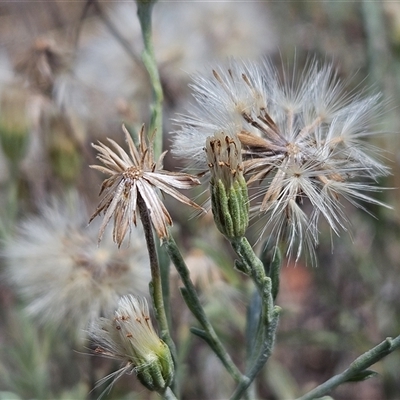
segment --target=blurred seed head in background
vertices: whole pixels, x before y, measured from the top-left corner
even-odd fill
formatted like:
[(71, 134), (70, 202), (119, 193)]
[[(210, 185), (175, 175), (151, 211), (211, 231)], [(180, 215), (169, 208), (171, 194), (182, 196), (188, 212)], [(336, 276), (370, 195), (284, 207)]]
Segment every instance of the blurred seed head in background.
[(118, 250), (112, 240), (111, 232), (106, 231), (101, 246), (97, 245), (98, 223), (87, 226), (89, 216), (84, 201), (75, 193), (64, 199), (52, 199), (40, 208), (38, 215), (27, 217), (19, 223), (15, 234), (6, 241), (2, 254), (7, 264), (6, 277), (8, 281), (25, 302), (27, 312), (42, 324), (50, 324), (62, 329), (72, 329), (77, 337), (83, 336), (83, 331), (91, 320), (111, 311), (116, 307), (119, 296), (130, 293), (143, 295), (147, 293), (150, 279), (147, 252), (140, 227), (130, 234), (130, 243)]

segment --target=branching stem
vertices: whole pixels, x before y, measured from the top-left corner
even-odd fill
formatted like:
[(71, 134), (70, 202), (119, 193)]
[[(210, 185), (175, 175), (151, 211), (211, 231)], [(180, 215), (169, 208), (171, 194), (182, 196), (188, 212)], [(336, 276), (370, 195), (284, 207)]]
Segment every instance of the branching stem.
[(193, 314), (198, 320), (204, 331), (200, 330), (191, 330), (199, 336), (200, 336), (207, 342), (236, 382), (240, 383), (244, 378), (240, 371), (233, 362), (214, 330), (205, 313), (193, 284), (190, 278), (190, 273), (180, 252), (173, 238), (171, 236), (165, 241), (164, 245), (183, 282), (184, 290), (182, 290), (182, 294), (186, 303)]
[(232, 247), (240, 258), (240, 264), (244, 267), (244, 271), (252, 278), (256, 286), (262, 302), (258, 327), (249, 358), (248, 367), (246, 373), (246, 379), (239, 384), (230, 400), (239, 400), (244, 394), (265, 364), (272, 353), (279, 319), (280, 308), (274, 305), (271, 279), (266, 276), (264, 265), (254, 252), (251, 246), (245, 237), (231, 240)]
[(343, 372), (331, 378), (322, 384), (301, 397), (297, 400), (310, 400), (319, 398), (327, 394), (340, 385), (348, 381), (374, 364), (392, 352), (400, 347), (400, 335), (394, 339), (388, 338), (370, 350), (360, 356)]

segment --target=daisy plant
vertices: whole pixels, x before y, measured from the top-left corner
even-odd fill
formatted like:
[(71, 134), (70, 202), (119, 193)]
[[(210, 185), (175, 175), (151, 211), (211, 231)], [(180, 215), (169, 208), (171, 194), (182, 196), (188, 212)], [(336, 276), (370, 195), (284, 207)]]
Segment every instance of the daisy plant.
[[(363, 209), (365, 202), (380, 206), (386, 206), (371, 194), (380, 190), (375, 184), (378, 179), (389, 174), (389, 170), (381, 161), (377, 150), (364, 140), (376, 133), (371, 127), (372, 118), (380, 109), (380, 96), (345, 91), (346, 83), (340, 79), (332, 65), (321, 65), (315, 60), (308, 61), (302, 74), (285, 69), (281, 74), (269, 60), (251, 62), (231, 60), (226, 67), (216, 67), (207, 74), (195, 76), (191, 85), (196, 103), (187, 113), (176, 120), (180, 127), (173, 137), (173, 153), (176, 157), (189, 160), (189, 167), (199, 175), (165, 170), (162, 162), (166, 153), (161, 151), (162, 135), (162, 91), (151, 40), (151, 12), (155, 1), (137, 1), (144, 42), (143, 60), (153, 89), (153, 103), (149, 134), (142, 125), (136, 144), (127, 129), (123, 127), (127, 150), (113, 140), (93, 145), (101, 163), (91, 167), (108, 176), (100, 188), (101, 200), (91, 220), (104, 213), (97, 240), (102, 239), (107, 224), (113, 219), (113, 238), (119, 248), (141, 219), (148, 248), (151, 276), (150, 292), (160, 333), (160, 339), (151, 324), (147, 303), (138, 297), (126, 296), (122, 298), (113, 317), (100, 319), (92, 325), (91, 337), (98, 346), (97, 353), (122, 360), (123, 366), (114, 376), (134, 371), (144, 386), (166, 398), (179, 398), (180, 365), (170, 329), (174, 327), (169, 317), (168, 274), (161, 274), (158, 254), (164, 250), (176, 268), (183, 286), (179, 290), (189, 310), (198, 321), (199, 327), (191, 327), (191, 332), (206, 342), (229, 373), (236, 385), (230, 399), (257, 398), (254, 380), (272, 354), (281, 310), (275, 303), (279, 288), (279, 274), (284, 257), (298, 262), (302, 256), (316, 265), (315, 249), (319, 241), (319, 223), (323, 218), (335, 234), (348, 229), (349, 223), (345, 213), (345, 201)], [(247, 309), (246, 348), (246, 362), (237, 365), (225, 347), (209, 319), (190, 276), (190, 271), (170, 231), (173, 221), (161, 197), (161, 192), (198, 211), (205, 210), (180, 191), (200, 185), (201, 175), (209, 184), (212, 212), (216, 226), (229, 243), (236, 254), (235, 269), (254, 282), (253, 299)], [(343, 382), (362, 380), (372, 376), (369, 366), (400, 346), (400, 337), (385, 341), (360, 357), (347, 370), (302, 397), (308, 399), (323, 396)], [(264, 222), (260, 235), (263, 245), (259, 258), (246, 237), (250, 218)], [(161, 249), (157, 247), (154, 235), (160, 240)]]

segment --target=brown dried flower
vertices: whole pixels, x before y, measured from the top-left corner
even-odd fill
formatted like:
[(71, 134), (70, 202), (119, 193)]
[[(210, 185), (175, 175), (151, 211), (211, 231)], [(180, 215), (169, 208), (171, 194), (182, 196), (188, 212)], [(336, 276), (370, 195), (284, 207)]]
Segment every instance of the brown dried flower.
[(162, 161), (167, 151), (163, 152), (156, 163), (154, 159), (152, 140), (147, 141), (143, 125), (139, 133), (139, 143), (137, 147), (124, 125), (123, 128), (129, 148), (129, 154), (123, 150), (113, 139), (108, 139), (112, 147), (108, 147), (102, 143), (92, 145), (100, 153), (97, 157), (105, 166), (93, 165), (91, 167), (111, 176), (103, 182), (100, 192), (100, 196), (104, 192), (104, 196), (89, 222), (90, 222), (103, 211), (105, 215), (99, 233), (100, 242), (106, 226), (114, 214), (114, 222), (113, 239), (120, 246), (127, 232), (137, 220), (137, 210), (143, 202), (150, 214), (150, 218), (159, 238), (163, 239), (168, 237), (168, 225), (172, 226), (172, 218), (157, 193), (160, 190), (172, 196), (181, 202), (202, 211), (201, 207), (179, 192), (177, 189), (188, 189), (201, 183), (195, 176), (184, 173), (163, 170)]

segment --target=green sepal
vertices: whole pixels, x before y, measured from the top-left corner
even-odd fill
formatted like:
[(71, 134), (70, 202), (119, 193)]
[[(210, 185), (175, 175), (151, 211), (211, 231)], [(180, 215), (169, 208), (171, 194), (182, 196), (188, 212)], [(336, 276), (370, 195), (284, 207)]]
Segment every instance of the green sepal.
[(212, 207), (215, 223), (220, 232), (229, 239), (243, 237), (248, 226), (249, 218), (249, 207), (247, 187), (244, 179), (236, 181), (231, 187), (227, 188), (222, 180), (220, 179), (216, 181), (212, 181), (210, 186)]
[(142, 384), (144, 386), (149, 390), (152, 391), (156, 391), (155, 386), (154, 384), (152, 375), (149, 369), (150, 368), (146, 368), (143, 366), (140, 366), (136, 367), (136, 375), (139, 380)]
[(169, 348), (164, 342), (160, 340), (160, 348), (152, 359), (144, 359), (138, 362), (136, 368), (135, 367), (136, 374), (139, 380), (145, 387), (151, 391), (163, 392), (172, 382), (174, 374), (174, 366), (171, 354)]
[(228, 191), (228, 211), (230, 218), (232, 221), (232, 231), (233, 237), (239, 237), (244, 235), (244, 231), (242, 234), (241, 229), (242, 224), (241, 221), (242, 217), (240, 207), (240, 201), (241, 201), (240, 197), (235, 189), (236, 183)]
[(215, 216), (215, 222), (219, 230), (227, 237), (233, 237), (234, 235), (232, 218), (229, 211), (229, 206), (228, 204), (229, 200), (224, 186), (222, 181), (218, 180), (215, 185), (212, 194), (212, 203), (213, 213)]
[(169, 348), (166, 343), (162, 341), (163, 348), (162, 352), (158, 353), (158, 361), (160, 365), (162, 373), (162, 377), (165, 382), (165, 384), (164, 389), (169, 386), (170, 386), (173, 380), (174, 375), (175, 371), (172, 355)]

